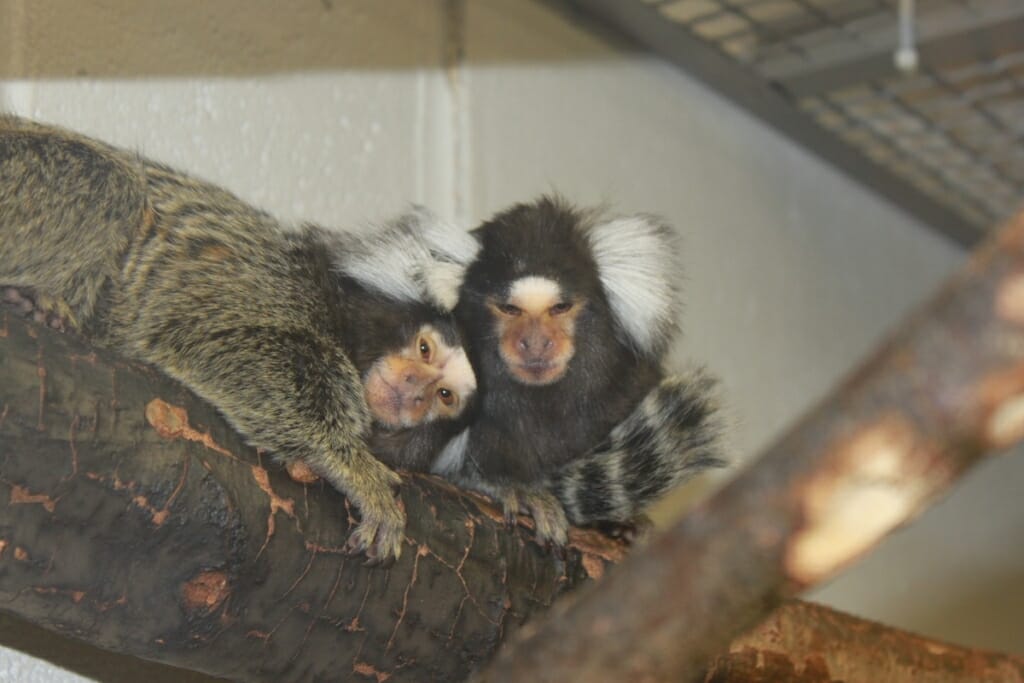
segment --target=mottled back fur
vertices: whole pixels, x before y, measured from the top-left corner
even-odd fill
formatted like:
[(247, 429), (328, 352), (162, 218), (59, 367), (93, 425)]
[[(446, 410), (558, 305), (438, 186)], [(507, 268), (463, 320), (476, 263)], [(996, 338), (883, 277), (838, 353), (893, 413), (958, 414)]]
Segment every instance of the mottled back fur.
[(363, 396), (360, 370), (385, 353), (415, 324), (428, 319), (453, 343), (457, 336), (452, 322), (430, 302), (429, 292), (397, 299), (388, 290), (401, 275), (363, 278), (338, 270), (346, 243), (367, 257), (378, 252), (311, 226), (292, 231), (224, 189), (74, 133), (10, 117), (0, 118), (0, 283), (30, 288), (99, 342), (164, 370), (216, 405), (248, 440), (283, 460), (301, 458), (359, 506), (363, 519), (349, 540), (352, 548), (383, 559), (399, 554), (404, 518), (392, 495), (398, 476), (370, 454), (371, 416)]

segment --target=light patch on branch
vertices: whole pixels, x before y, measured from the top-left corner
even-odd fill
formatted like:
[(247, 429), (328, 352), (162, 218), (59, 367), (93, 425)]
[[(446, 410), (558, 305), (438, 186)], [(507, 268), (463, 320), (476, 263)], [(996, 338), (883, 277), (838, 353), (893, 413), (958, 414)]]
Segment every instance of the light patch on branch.
[(999, 317), (1012, 323), (1024, 324), (1024, 273), (1009, 276), (999, 287), (996, 293), (995, 310)]
[(937, 473), (928, 471), (932, 459), (912, 426), (906, 419), (894, 414), (881, 418), (835, 449), (835, 465), (816, 474), (806, 485), (803, 506), (803, 525), (786, 548), (785, 566), (789, 576), (801, 584), (813, 584), (830, 575), (868, 549), (883, 536), (913, 515), (934, 488), (933, 478)]
[(1019, 365), (1009, 369), (993, 373), (981, 380), (976, 386), (973, 397), (981, 408), (983, 418), (982, 433), (987, 445), (992, 448), (1001, 449), (1009, 447), (1024, 437), (1024, 365)]

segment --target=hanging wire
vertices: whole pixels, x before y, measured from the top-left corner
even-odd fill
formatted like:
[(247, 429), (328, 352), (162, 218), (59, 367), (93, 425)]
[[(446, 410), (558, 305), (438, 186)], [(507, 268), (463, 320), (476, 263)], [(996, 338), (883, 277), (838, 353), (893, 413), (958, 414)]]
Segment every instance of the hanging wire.
[(918, 52), (915, 46), (914, 23), (914, 0), (899, 0), (898, 14), (899, 24), (899, 41), (897, 49), (894, 54), (894, 63), (899, 70), (905, 73), (912, 73), (917, 70), (919, 62)]

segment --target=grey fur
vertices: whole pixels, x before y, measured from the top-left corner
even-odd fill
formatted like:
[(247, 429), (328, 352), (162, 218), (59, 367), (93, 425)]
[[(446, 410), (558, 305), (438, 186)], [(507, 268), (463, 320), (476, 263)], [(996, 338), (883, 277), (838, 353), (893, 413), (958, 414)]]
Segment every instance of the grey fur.
[(327, 282), (331, 260), (346, 262), (345, 245), (356, 255), (371, 253), (377, 243), (350, 237), (342, 239), (314, 227), (286, 231), (271, 215), (252, 207), (225, 190), (73, 132), (8, 116), (0, 116), (0, 284), (31, 288), (44, 307), (52, 309), (101, 344), (157, 366), (214, 404), (248, 440), (282, 460), (302, 459), (359, 507), (362, 519), (349, 540), (350, 548), (384, 561), (400, 554), (405, 518), (392, 492), (401, 479), (371, 454), (365, 443), (372, 425), (360, 378), (332, 320), (346, 319), (338, 289)]
[(550, 479), (548, 485), (564, 507), (568, 521), (580, 525), (602, 522), (628, 522), (649, 505), (677, 486), (706, 469), (723, 466), (718, 439), (721, 430), (714, 395), (715, 380), (702, 370), (696, 370), (687, 375), (666, 377), (650, 391), (633, 412), (613, 429), (606, 444), (571, 462)]

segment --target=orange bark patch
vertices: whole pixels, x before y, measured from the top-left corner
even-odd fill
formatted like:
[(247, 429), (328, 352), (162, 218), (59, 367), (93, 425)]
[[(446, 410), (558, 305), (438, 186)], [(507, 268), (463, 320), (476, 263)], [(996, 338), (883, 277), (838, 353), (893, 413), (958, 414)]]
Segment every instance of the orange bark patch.
[(172, 405), (160, 399), (154, 399), (146, 405), (145, 415), (148, 422), (161, 437), (169, 439), (183, 439), (200, 443), (209, 449), (228, 457), (235, 458), (234, 454), (218, 445), (209, 434), (199, 432), (189, 425), (187, 412), (179, 406)]
[(273, 490), (269, 481), (269, 476), (265, 468), (253, 465), (251, 469), (253, 476), (256, 481), (259, 488), (265, 492), (270, 500), (271, 510), (271, 514), (275, 513), (279, 510), (285, 512), (286, 515), (294, 518), (295, 514), (294, 509), (294, 501), (290, 499), (279, 497)]
[(190, 611), (209, 612), (213, 610), (225, 600), (230, 592), (225, 572), (216, 570), (202, 572), (182, 586), (182, 595), (186, 609)]
[(294, 501), (277, 495), (271, 487), (268, 474), (265, 468), (257, 465), (251, 465), (251, 472), (260, 489), (266, 493), (270, 501), (270, 510), (267, 521), (267, 532), (264, 542), (256, 556), (260, 556), (267, 546), (276, 529), (275, 513), (282, 510), (288, 517), (295, 518)]
[(15, 547), (14, 554), (15, 559), (23, 562), (28, 560), (29, 556), (27, 552), (24, 548), (20, 547)]
[(380, 671), (370, 664), (363, 662), (356, 662), (353, 667), (353, 672), (362, 676), (375, 678), (378, 683), (383, 683), (391, 677), (390, 673)]
[(55, 501), (45, 494), (31, 494), (27, 489), (17, 485), (13, 485), (10, 494), (10, 504), (41, 504), (47, 511), (52, 513), (55, 508)]

